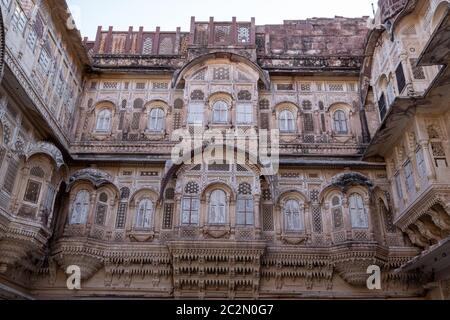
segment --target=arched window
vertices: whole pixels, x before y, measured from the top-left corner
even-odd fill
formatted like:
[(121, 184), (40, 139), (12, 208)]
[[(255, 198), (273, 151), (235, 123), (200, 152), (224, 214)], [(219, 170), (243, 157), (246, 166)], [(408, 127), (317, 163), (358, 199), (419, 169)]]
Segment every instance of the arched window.
[(74, 202), (72, 206), (70, 224), (74, 225), (77, 224), (86, 224), (88, 216), (89, 210), (90, 195), (88, 191), (84, 190), (80, 190), (77, 194)]
[(182, 210), (182, 225), (198, 225), (199, 221), (199, 212), (200, 202), (198, 197), (198, 193), (200, 189), (198, 184), (194, 182), (189, 182), (185, 188), (185, 196), (183, 197)]
[(303, 231), (304, 229), (304, 219), (303, 219), (301, 211), (299, 202), (295, 200), (290, 200), (285, 203), (284, 209), (285, 229), (285, 230), (289, 232), (294, 231)]
[(156, 108), (151, 110), (150, 114), (149, 125), (150, 131), (157, 132), (162, 132), (165, 128), (165, 114), (162, 108)]
[(25, 190), (24, 197), (24, 201), (28, 202), (32, 204), (38, 204), (41, 192), (42, 184), (43, 186), (45, 174), (43, 169), (42, 168), (37, 166), (38, 167), (33, 167), (30, 171), (30, 178), (28, 181), (27, 186)]
[(101, 226), (105, 224), (106, 217), (107, 213), (108, 201), (108, 197), (106, 193), (101, 193), (98, 199), (96, 210), (95, 221), (96, 224)]
[(238, 197), (237, 202), (236, 224), (240, 226), (252, 226), (254, 223), (254, 213), (253, 198), (251, 194), (252, 192), (251, 186), (247, 183), (244, 183), (239, 186), (239, 193)]
[(227, 216), (226, 207), (227, 203), (226, 202), (226, 194), (224, 191), (220, 190), (216, 190), (212, 192), (210, 200), (209, 211), (209, 223), (212, 224), (225, 224), (227, 219), (226, 214)]
[(136, 229), (150, 229), (152, 225), (153, 216), (153, 212), (154, 210), (152, 201), (148, 199), (143, 199), (145, 200), (141, 200), (137, 208), (136, 217), (136, 223), (135, 225)]
[(97, 117), (96, 130), (97, 131), (104, 131), (102, 132), (109, 131), (110, 129), (111, 121), (111, 117), (112, 115), (110, 110), (106, 109), (100, 111)]
[(342, 200), (340, 196), (334, 196), (332, 199), (332, 212), (334, 229), (338, 230), (344, 227), (343, 215), (342, 206)]
[(295, 120), (294, 116), (292, 112), (287, 110), (285, 110), (280, 113), (279, 120), (279, 127), (281, 132), (287, 133), (291, 133), (295, 132), (295, 128), (296, 128), (295, 124)]
[(362, 196), (358, 194), (352, 194), (349, 199), (352, 228), (363, 229), (368, 229), (369, 225), (368, 217), (367, 213)]
[(227, 123), (228, 119), (228, 106), (226, 102), (222, 101), (218, 101), (214, 103), (213, 108), (213, 122), (216, 123)]
[(339, 134), (348, 134), (348, 129), (347, 118), (345, 112), (341, 110), (339, 110), (334, 113), (334, 128), (336, 133)]

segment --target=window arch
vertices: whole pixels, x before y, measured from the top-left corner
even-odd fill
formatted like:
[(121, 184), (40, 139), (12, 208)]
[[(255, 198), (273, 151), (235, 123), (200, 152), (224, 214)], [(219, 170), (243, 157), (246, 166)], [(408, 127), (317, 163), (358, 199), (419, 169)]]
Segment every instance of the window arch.
[(224, 101), (218, 101), (214, 103), (213, 108), (213, 122), (216, 123), (227, 123), (228, 121), (228, 104)]
[(236, 224), (239, 226), (252, 226), (254, 223), (254, 210), (252, 193), (252, 189), (249, 183), (243, 183), (239, 185), (239, 192), (237, 201)]
[(300, 203), (296, 200), (288, 200), (285, 204), (283, 210), (284, 214), (285, 226), (285, 230), (288, 232), (303, 231), (305, 230), (304, 225), (304, 219), (301, 210)]
[(111, 111), (108, 109), (103, 109), (98, 113), (96, 125), (96, 131), (100, 131), (105, 132), (110, 130), (112, 115)]
[(209, 223), (218, 225), (221, 224), (226, 224), (227, 216), (227, 197), (226, 193), (222, 190), (216, 190), (211, 193), (209, 207)]
[(291, 133), (295, 132), (296, 127), (295, 124), (295, 119), (294, 115), (291, 111), (287, 110), (283, 110), (280, 114), (279, 119), (279, 127), (281, 132), (287, 133)]
[(349, 205), (351, 220), (352, 228), (359, 229), (369, 229), (369, 223), (367, 211), (365, 206), (363, 197), (356, 193), (355, 193), (350, 196), (349, 201)]
[(163, 109), (161, 108), (155, 108), (151, 110), (149, 120), (149, 127), (150, 131), (157, 132), (162, 132), (165, 128), (165, 113)]
[(103, 226), (105, 223), (107, 213), (108, 203), (107, 205), (108, 199), (108, 195), (104, 192), (99, 195), (96, 210), (95, 219), (95, 223), (98, 225)]
[(342, 110), (337, 110), (334, 114), (333, 119), (334, 117), (334, 128), (336, 133), (339, 134), (348, 134), (348, 126), (347, 117), (344, 111)]
[(337, 195), (336, 195), (332, 197), (331, 205), (333, 220), (333, 225), (334, 229), (338, 230), (343, 228), (344, 226), (343, 214), (342, 205), (342, 200), (341, 196)]
[(74, 201), (72, 206), (70, 224), (74, 225), (79, 224), (85, 224), (87, 223), (88, 213), (89, 213), (90, 195), (88, 191), (86, 190), (82, 190), (77, 193), (77, 194)]
[(181, 219), (183, 225), (199, 225), (199, 215), (200, 201), (198, 195), (200, 188), (198, 184), (194, 182), (189, 182), (185, 187), (185, 194), (183, 198), (182, 209), (182, 215)]
[(144, 199), (139, 202), (139, 205), (137, 206), (136, 217), (136, 221), (135, 228), (138, 229), (150, 229), (152, 225), (153, 219), (154, 207), (152, 201), (149, 199)]

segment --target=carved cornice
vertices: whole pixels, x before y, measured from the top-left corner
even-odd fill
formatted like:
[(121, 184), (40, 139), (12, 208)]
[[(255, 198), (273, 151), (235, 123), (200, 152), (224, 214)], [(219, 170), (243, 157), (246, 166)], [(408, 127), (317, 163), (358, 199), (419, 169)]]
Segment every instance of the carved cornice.
[(87, 168), (89, 169), (83, 169), (76, 172), (70, 177), (69, 181), (68, 190), (74, 184), (78, 181), (85, 180), (91, 182), (94, 186), (99, 187), (103, 185), (110, 184), (114, 185), (114, 178), (109, 174), (103, 171), (95, 169)]
[(54, 144), (46, 142), (39, 142), (31, 146), (27, 152), (26, 157), (28, 159), (34, 155), (42, 153), (42, 154), (46, 154), (52, 158), (55, 162), (57, 166), (58, 170), (59, 169), (65, 165), (65, 164), (62, 153), (61, 152)]
[(413, 224), (424, 215), (428, 213), (426, 212), (435, 205), (440, 203), (445, 210), (450, 203), (450, 186), (444, 185), (439, 185), (433, 184), (407, 208), (403, 212), (400, 216), (394, 223), (404, 232), (409, 226)]

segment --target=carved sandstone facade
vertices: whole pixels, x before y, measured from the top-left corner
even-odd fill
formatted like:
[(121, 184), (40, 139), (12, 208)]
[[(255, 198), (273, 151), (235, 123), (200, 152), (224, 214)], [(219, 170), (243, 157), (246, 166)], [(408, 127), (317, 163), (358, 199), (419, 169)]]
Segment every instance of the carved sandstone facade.
[[(190, 32), (130, 30), (121, 32), (99, 28), (95, 41), (82, 40), (78, 32), (70, 28), (70, 18), (65, 1), (2, 0), (0, 119), (0, 296), (10, 298), (98, 297), (209, 298), (447, 298), (449, 293), (449, 265), (450, 205), (448, 123), (448, 1), (380, 1), (377, 17), (320, 19), (286, 21), (281, 25), (256, 26), (255, 20), (220, 22), (191, 20)], [(206, 128), (221, 133), (231, 130), (251, 131), (280, 130), (280, 168), (276, 175), (266, 174), (263, 163), (172, 163), (172, 152), (179, 143), (179, 129), (185, 137)], [(81, 267), (82, 291), (67, 291), (65, 268), (74, 265)], [(373, 291), (366, 289), (367, 268), (375, 264), (382, 269), (382, 290)]]

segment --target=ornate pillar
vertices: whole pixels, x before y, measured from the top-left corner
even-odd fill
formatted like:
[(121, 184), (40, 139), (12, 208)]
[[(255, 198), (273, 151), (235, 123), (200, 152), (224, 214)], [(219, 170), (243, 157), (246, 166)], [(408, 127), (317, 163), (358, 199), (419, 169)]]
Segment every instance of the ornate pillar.
[(93, 191), (90, 196), (90, 208), (88, 214), (86, 226), (87, 226), (86, 231), (87, 231), (87, 235), (89, 234), (93, 224), (94, 224), (96, 210), (95, 209), (96, 207), (97, 191)]
[(182, 195), (178, 193), (175, 196), (174, 208), (173, 213), (172, 222), (173, 220), (173, 229), (177, 231), (178, 230), (179, 230), (181, 225), (182, 205)]
[(346, 240), (349, 240), (353, 238), (352, 230), (351, 219), (349, 209), (349, 203), (348, 198), (345, 194), (342, 199), (343, 214), (344, 228), (346, 231)]
[(154, 223), (153, 230), (154, 228), (155, 238), (158, 238), (161, 230), (161, 217), (163, 214), (163, 207), (162, 203), (164, 202), (160, 201), (162, 202), (157, 203), (155, 207)]
[(254, 198), (254, 218), (255, 234), (257, 239), (259, 239), (262, 231), (262, 229), (260, 217), (260, 195), (255, 195)]

